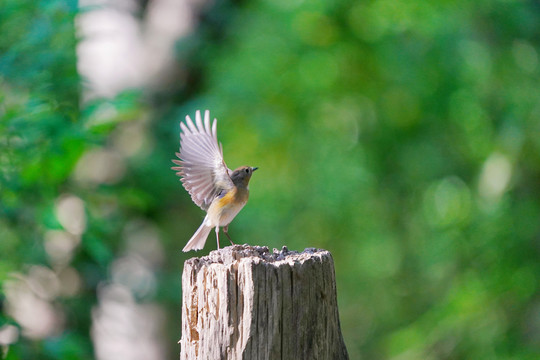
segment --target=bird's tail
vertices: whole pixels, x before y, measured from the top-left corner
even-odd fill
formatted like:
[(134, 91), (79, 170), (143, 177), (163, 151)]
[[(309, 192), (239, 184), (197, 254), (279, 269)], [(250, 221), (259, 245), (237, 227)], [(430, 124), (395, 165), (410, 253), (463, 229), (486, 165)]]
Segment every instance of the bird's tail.
[(205, 223), (207, 221), (204, 221), (188, 242), (182, 251), (185, 252), (192, 250), (199, 250), (203, 248), (205, 244), (207, 238), (212, 228), (213, 227), (206, 226)]

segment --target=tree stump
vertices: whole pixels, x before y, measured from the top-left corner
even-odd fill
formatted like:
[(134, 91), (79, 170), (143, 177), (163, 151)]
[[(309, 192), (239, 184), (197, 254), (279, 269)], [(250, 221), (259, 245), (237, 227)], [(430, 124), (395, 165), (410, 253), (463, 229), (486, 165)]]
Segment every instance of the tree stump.
[(328, 251), (310, 248), (301, 253), (289, 251), (285, 247), (280, 251), (274, 250), (271, 254), (267, 247), (235, 245), (211, 252), (208, 256), (190, 259), (185, 262), (182, 280), (183, 299), (182, 310), (182, 330), (180, 359), (244, 359), (249, 360), (284, 359), (348, 359), (347, 351), (342, 337), (338, 313), (334, 267), (332, 256)]

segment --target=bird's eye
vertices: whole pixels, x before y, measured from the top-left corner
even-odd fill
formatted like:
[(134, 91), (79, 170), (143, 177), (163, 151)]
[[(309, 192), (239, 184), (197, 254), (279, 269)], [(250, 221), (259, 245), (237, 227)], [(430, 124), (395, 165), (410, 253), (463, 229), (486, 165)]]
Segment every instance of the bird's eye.
[(246, 168), (245, 171), (247, 173), (249, 173), (249, 168)]

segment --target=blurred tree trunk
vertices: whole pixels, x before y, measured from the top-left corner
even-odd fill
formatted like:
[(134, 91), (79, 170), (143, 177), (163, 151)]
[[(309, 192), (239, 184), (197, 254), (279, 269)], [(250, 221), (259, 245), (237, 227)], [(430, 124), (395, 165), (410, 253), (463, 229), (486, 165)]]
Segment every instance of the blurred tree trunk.
[(189, 259), (185, 262), (182, 280), (183, 296), (182, 320), (181, 359), (349, 359), (341, 333), (336, 298), (336, 287), (333, 260), (330, 253), (324, 250), (306, 249), (303, 253), (289, 252), (285, 247), (279, 252), (269, 253), (268, 248), (235, 245), (221, 250), (211, 252), (209, 256)]

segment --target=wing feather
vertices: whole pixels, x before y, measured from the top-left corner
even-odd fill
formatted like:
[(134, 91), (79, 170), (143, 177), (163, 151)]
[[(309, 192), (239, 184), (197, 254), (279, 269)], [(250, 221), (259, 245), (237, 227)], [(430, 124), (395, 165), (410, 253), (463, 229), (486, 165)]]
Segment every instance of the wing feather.
[(217, 141), (217, 118), (211, 124), (210, 119), (210, 114), (207, 109), (204, 114), (204, 120), (201, 116), (201, 112), (197, 111), (195, 115), (195, 122), (187, 115), (184, 122), (180, 122), (180, 150), (175, 154), (180, 160), (172, 160), (177, 166), (172, 167), (176, 174), (181, 177), (181, 181), (184, 187), (190, 194), (194, 202), (204, 210), (207, 210), (214, 198), (224, 189), (229, 189), (234, 186), (230, 177), (231, 170), (225, 164), (223, 157), (223, 152), (221, 144)]

